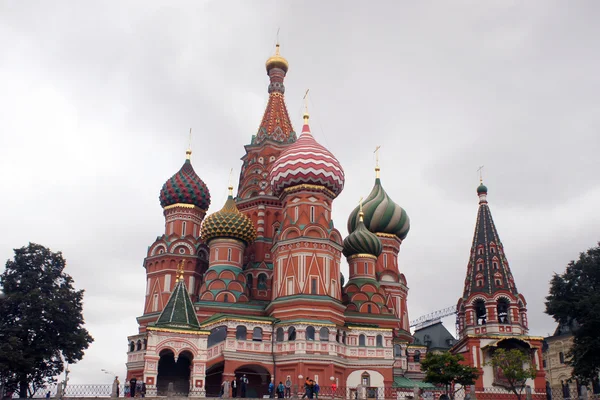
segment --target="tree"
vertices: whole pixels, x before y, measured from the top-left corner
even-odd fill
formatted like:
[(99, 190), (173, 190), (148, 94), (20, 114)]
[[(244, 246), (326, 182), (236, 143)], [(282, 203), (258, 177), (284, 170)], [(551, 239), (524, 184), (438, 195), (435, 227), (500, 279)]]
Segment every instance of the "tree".
[[(478, 369), (461, 363), (465, 359), (459, 354), (454, 355), (450, 353), (442, 353), (440, 354), (428, 353), (425, 358), (421, 363), (421, 368), (425, 373), (424, 381), (438, 385), (444, 385), (447, 393), (449, 392), (449, 387), (453, 388), (455, 384), (459, 384), (463, 386), (473, 385), (478, 376)], [(451, 396), (453, 399), (455, 391), (452, 391)]]
[(573, 377), (584, 383), (588, 383), (600, 374), (600, 337), (598, 333), (600, 329), (600, 270), (600, 242), (597, 247), (592, 248), (580, 254), (579, 260), (570, 262), (563, 275), (555, 274), (552, 279), (549, 294), (546, 298), (546, 313), (554, 317), (555, 321), (564, 326), (576, 327), (573, 331), (574, 336), (573, 345), (567, 355), (567, 363), (573, 367)]
[(536, 375), (536, 369), (529, 354), (522, 350), (514, 348), (509, 350), (498, 348), (493, 353), (490, 360), (487, 364), (490, 365), (495, 369), (500, 369), (504, 378), (507, 382), (511, 391), (521, 400), (525, 382), (529, 378), (533, 379)]
[(0, 285), (5, 295), (0, 300), (0, 381), (9, 391), (18, 390), (20, 398), (32, 396), (38, 388), (54, 381), (54, 377), (60, 374), (64, 369), (64, 363), (75, 363), (83, 358), (84, 352), (94, 340), (83, 326), (82, 304), (84, 291), (73, 289), (73, 279), (63, 272), (66, 263), (61, 253), (55, 253), (40, 245), (29, 242), (28, 246), (15, 250), (14, 260), (7, 260), (5, 271), (0, 276)]

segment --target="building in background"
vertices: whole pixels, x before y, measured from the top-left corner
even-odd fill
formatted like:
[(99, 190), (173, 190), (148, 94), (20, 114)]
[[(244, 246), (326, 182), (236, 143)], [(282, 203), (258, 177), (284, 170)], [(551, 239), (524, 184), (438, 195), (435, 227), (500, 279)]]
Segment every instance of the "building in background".
[(526, 381), (534, 390), (543, 391), (546, 385), (544, 369), (542, 363), (542, 351), (543, 337), (528, 336), (527, 304), (523, 295), (518, 292), (501, 242), (489, 208), (487, 199), (488, 189), (482, 182), (477, 189), (479, 200), (479, 207), (464, 287), (463, 295), (457, 304), (458, 341), (450, 351), (455, 354), (462, 354), (468, 364), (479, 369), (480, 375), (475, 385), (479, 389), (494, 387), (508, 387), (501, 371), (486, 364), (496, 348), (518, 348), (531, 354), (531, 365), (535, 366), (537, 373), (535, 379)]
[[(144, 262), (147, 284), (143, 313), (138, 319), (139, 333), (128, 337), (127, 379), (137, 377), (162, 394), (172, 382), (176, 391), (183, 394), (205, 391), (207, 395), (217, 395), (223, 381), (236, 381), (240, 392), (247, 378), (246, 397), (260, 397), (265, 394), (269, 383), (290, 380), (301, 387), (306, 377), (312, 379), (322, 387), (354, 388), (361, 385), (372, 391), (378, 388), (428, 386), (411, 380), (421, 378), (420, 359), (426, 352), (426, 347), (412, 345), (407, 306), (408, 283), (399, 268), (398, 254), (411, 226), (406, 212), (390, 198), (382, 186), (377, 166), (375, 184), (363, 205), (357, 206), (348, 219), (349, 236), (343, 240), (332, 219), (333, 202), (343, 190), (345, 178), (340, 162), (310, 134), (309, 114), (305, 112), (301, 133), (298, 137), (290, 120), (284, 99), (284, 80), (290, 64), (277, 51), (266, 63), (269, 98), (260, 126), (245, 149), (236, 197), (230, 184), (228, 199), (219, 211), (208, 214), (211, 199), (209, 190), (192, 166), (190, 148), (180, 170), (167, 180), (159, 194), (165, 220), (165, 232), (150, 245)], [(350, 266), (348, 282), (344, 282), (340, 269), (342, 254)]]
[(441, 353), (449, 351), (456, 342), (456, 338), (447, 330), (441, 321), (438, 321), (434, 323), (423, 327), (414, 331), (413, 336), (415, 345), (424, 345), (427, 349), (427, 353)]

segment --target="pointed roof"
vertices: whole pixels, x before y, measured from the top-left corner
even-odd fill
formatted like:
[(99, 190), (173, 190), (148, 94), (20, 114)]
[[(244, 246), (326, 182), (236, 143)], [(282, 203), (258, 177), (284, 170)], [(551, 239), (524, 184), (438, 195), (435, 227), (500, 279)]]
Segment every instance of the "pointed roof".
[(516, 297), (518, 294), (510, 268), (487, 202), (487, 187), (482, 184), (477, 188), (479, 200), (479, 207), (468, 267), (463, 296), (464, 300), (474, 293), (481, 293), (491, 296), (500, 291), (508, 291)]
[(268, 88), (269, 96), (268, 102), (261, 122), (256, 135), (252, 138), (252, 145), (257, 145), (268, 139), (282, 143), (293, 143), (296, 139), (296, 134), (292, 126), (284, 99), (285, 88), (284, 81), (288, 68), (287, 60), (279, 55), (279, 44), (276, 44), (276, 54), (268, 59), (266, 64), (267, 72), (270, 79), (270, 83)]
[(414, 331), (413, 336), (415, 340), (414, 344), (426, 345), (429, 351), (436, 350), (447, 351), (456, 343), (456, 339), (454, 337), (446, 328), (441, 321), (436, 323)]
[(177, 329), (199, 329), (199, 323), (190, 297), (183, 278), (183, 275), (179, 275), (177, 282), (169, 299), (166, 306), (160, 315), (155, 325), (157, 327), (161, 327)]

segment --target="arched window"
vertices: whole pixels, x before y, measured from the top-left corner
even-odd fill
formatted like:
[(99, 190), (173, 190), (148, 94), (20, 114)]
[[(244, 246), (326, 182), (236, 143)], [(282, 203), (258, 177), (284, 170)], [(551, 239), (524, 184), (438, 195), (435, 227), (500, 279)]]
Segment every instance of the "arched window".
[(379, 347), (383, 347), (383, 339), (382, 335), (377, 335), (376, 338), (376, 346)]
[(132, 342), (130, 342), (129, 347), (129, 352), (131, 352), (135, 351), (135, 344), (132, 340)]
[(246, 326), (240, 325), (236, 327), (236, 339), (239, 340), (246, 340), (247, 338), (247, 330)]
[(263, 333), (262, 329), (259, 327), (255, 327), (253, 330), (253, 335), (252, 340), (255, 341), (262, 341), (262, 337)]
[(338, 343), (340, 342), (341, 334), (340, 336), (340, 332), (339, 328), (336, 332), (336, 342)]
[(295, 327), (292, 326), (288, 328), (288, 341), (295, 341), (296, 339), (296, 331)]
[(227, 331), (227, 327), (225, 326), (218, 326), (220, 327), (213, 328), (207, 339), (207, 347), (210, 347), (225, 340), (226, 339)]
[(492, 263), (493, 267), (494, 270), (498, 270), (498, 263), (497, 261), (493, 261)]
[(476, 317), (476, 321), (477, 325), (485, 325), (486, 323), (487, 314), (486, 310), (485, 303), (483, 300), (479, 299), (474, 302)]
[(141, 340), (138, 340), (136, 344), (136, 351), (140, 351), (142, 348), (142, 344)]
[(565, 364), (565, 359), (564, 354), (565, 353), (561, 352), (559, 354), (559, 360), (560, 364)]
[(367, 306), (367, 313), (370, 314), (371, 314), (372, 310), (372, 307), (369, 303)]
[(394, 357), (400, 357), (402, 354), (401, 350), (401, 346), (397, 344), (395, 345), (394, 346)]
[(419, 350), (416, 350), (414, 353), (414, 362), (420, 362), (420, 358), (421, 354)]
[(342, 343), (345, 345), (347, 342), (347, 335), (345, 331), (344, 331), (342, 335)]
[(251, 274), (249, 274), (246, 276), (247, 280), (246, 285), (249, 290), (251, 290), (253, 286), (253, 275)]
[(278, 342), (282, 342), (284, 339), (284, 332), (283, 328), (279, 327), (276, 331), (276, 341)]
[(264, 273), (262, 273), (258, 275), (258, 279), (257, 288), (260, 290), (266, 290), (267, 288), (267, 275)]
[(329, 329), (325, 327), (322, 327), (320, 330), (320, 340), (323, 341), (329, 341)]
[(147, 339), (144, 339), (143, 342), (143, 349), (146, 350), (147, 348)]
[(310, 208), (310, 222), (313, 223), (315, 222), (315, 208), (316, 207), (312, 206)]
[(297, 222), (299, 217), (299, 209), (297, 205), (295, 208), (295, 222)]
[(359, 337), (359, 346), (361, 347), (365, 347), (366, 345), (366, 338), (364, 334), (361, 334)]
[(498, 301), (497, 307), (498, 321), (500, 323), (509, 323), (509, 301), (505, 298), (500, 298)]
[(370, 375), (366, 372), (364, 372), (361, 376), (361, 384), (366, 387), (369, 387), (370, 385)]
[(306, 329), (306, 340), (314, 340), (315, 338), (315, 328), (311, 326), (308, 326)]

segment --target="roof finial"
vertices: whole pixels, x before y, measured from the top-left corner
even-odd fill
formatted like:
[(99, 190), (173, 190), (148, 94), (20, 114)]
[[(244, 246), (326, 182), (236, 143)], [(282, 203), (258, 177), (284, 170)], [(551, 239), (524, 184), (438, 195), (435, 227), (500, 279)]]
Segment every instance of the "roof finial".
[(178, 264), (177, 268), (176, 277), (176, 281), (179, 282), (179, 281), (184, 279), (184, 262), (183, 258), (179, 264)]
[(362, 222), (364, 217), (363, 206), (362, 200), (363, 202), (363, 197), (361, 197), (359, 201), (359, 222)]
[(478, 168), (478, 169), (480, 181), (480, 184), (484, 183), (482, 181), (482, 171), (484, 167), (483, 165)]
[(191, 159), (192, 150), (191, 149), (192, 133), (192, 128), (190, 128), (189, 135), (189, 141), (188, 148), (186, 151), (186, 159), (189, 160)]
[(306, 125), (308, 125), (309, 116), (308, 109), (308, 97), (309, 89), (307, 89), (303, 98), (305, 105), (304, 103), (305, 108), (303, 116), (305, 126)]
[(232, 178), (233, 168), (231, 168), (230, 171), (229, 178), (228, 191), (228, 195), (231, 197), (233, 197), (233, 189)]
[(379, 159), (379, 151), (381, 146), (379, 144), (375, 149), (374, 151), (376, 159), (376, 168), (375, 166), (376, 178), (378, 179), (380, 178), (380, 174)]

